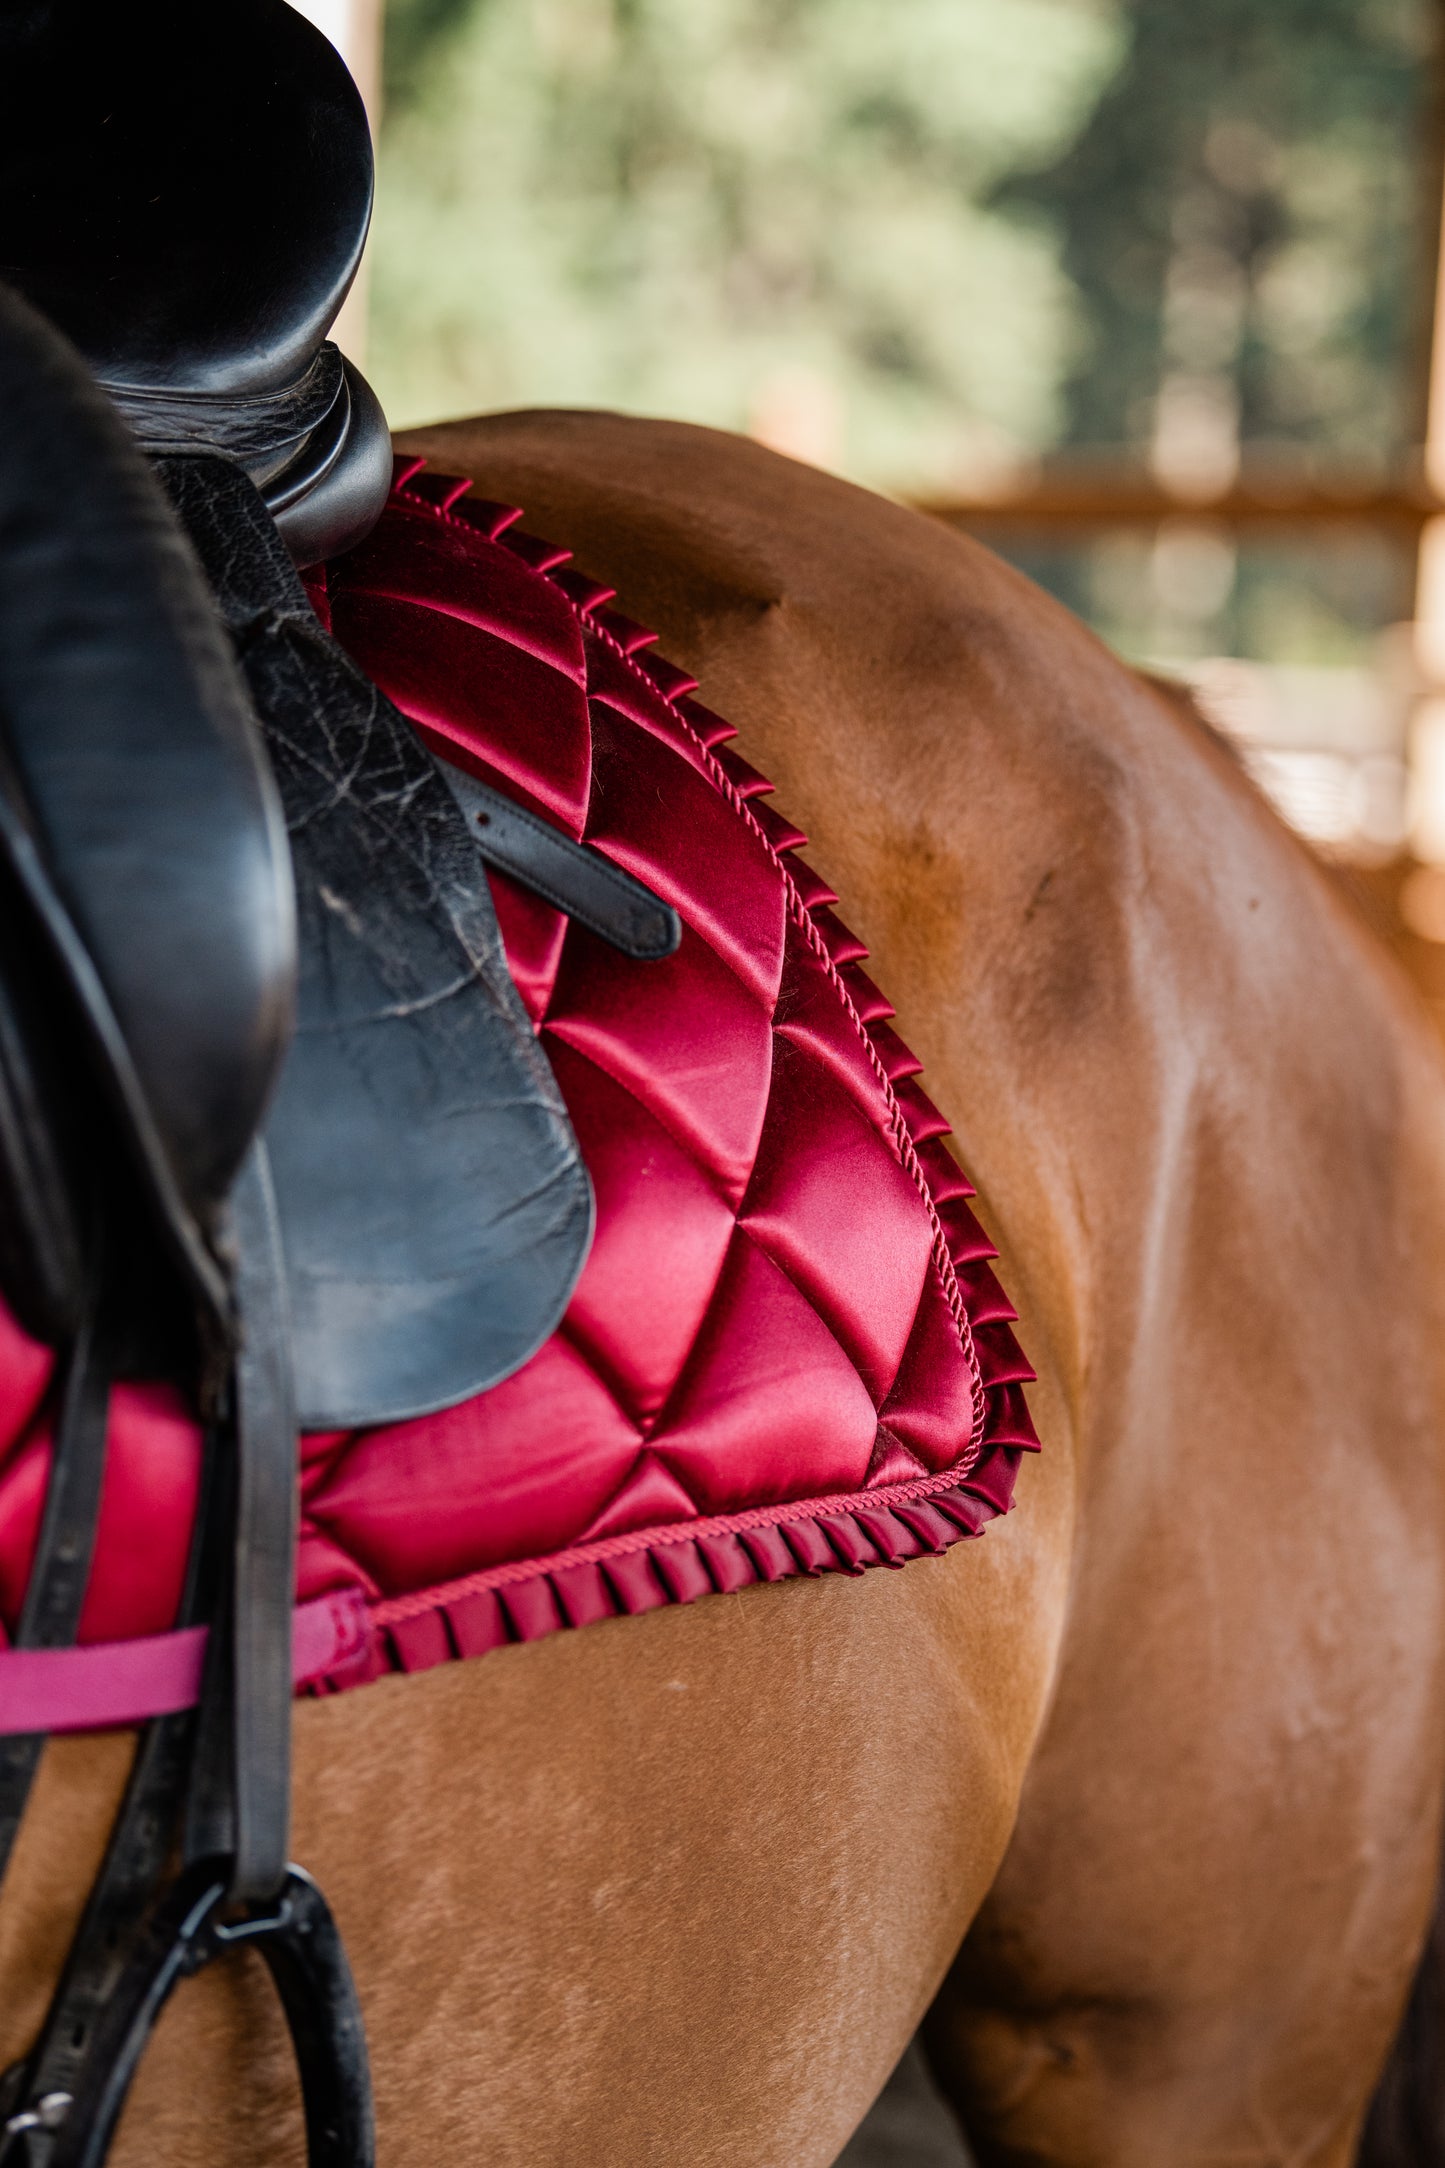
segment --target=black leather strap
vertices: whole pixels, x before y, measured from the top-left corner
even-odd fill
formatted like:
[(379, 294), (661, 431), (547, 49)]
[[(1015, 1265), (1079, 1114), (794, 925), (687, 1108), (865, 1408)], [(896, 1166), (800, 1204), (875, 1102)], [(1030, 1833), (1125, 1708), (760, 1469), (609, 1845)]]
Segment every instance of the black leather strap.
[(680, 916), (640, 881), (593, 849), (574, 840), (466, 772), (449, 766), (445, 776), (474, 836), (481, 857), (637, 961), (660, 959), (676, 951), (682, 937)]
[[(171, 1858), (197, 1731), (196, 1711), (187, 1710), (153, 1720), (145, 1727), (99, 1875), (92, 1890), (43, 2027), (28, 2058), (8, 2071), (0, 2089), (0, 2168), (45, 2168), (56, 2129), (70, 2112), (105, 2013), (120, 1988)], [(201, 1484), (184, 1588), (174, 1623), (178, 1630), (204, 1622), (224, 1587), (231, 1517), (229, 1446), (213, 1424), (206, 1441)]]
[(0, 2168), (48, 2168), (56, 2135), (74, 2112), (87, 2064), (101, 2038), (106, 2017), (135, 1957), (140, 1934), (162, 1888), (196, 1728), (193, 1710), (154, 1720), (145, 1728), (100, 1876), (93, 1888), (43, 2028), (28, 2058), (8, 2072), (0, 2096)]
[(297, 1429), (292, 1396), (289, 1324), (279, 1226), (265, 1145), (258, 1140), (243, 1167), (232, 1196), (233, 1285), (241, 1329), (235, 1389), (237, 1462), (231, 1638), (235, 1836), (230, 1885), (232, 1902), (261, 1902), (274, 1897), (285, 1877), (289, 1850), (293, 1614), (298, 1501)]
[[(61, 1648), (75, 1640), (92, 1559), (103, 1478), (112, 1353), (108, 1320), (93, 1313), (83, 1324), (66, 1360), (42, 1524), (14, 1642), (18, 1648)], [(0, 1737), (0, 1877), (9, 1859), (44, 1743), (44, 1734)]]
[[(174, 1983), (235, 1943), (275, 1929), (279, 1944), (267, 1954), (296, 2037), (315, 2160), (354, 2166), (366, 2153), (333, 2151), (324, 2133), (340, 2119), (353, 2138), (369, 2113), (360, 2018), (336, 1931), (318, 1891), (288, 1863), (292, 1615), (297, 1484), (296, 1437), (290, 1396), (283, 1263), (265, 1148), (257, 1143), (244, 1164), (233, 1195), (228, 1233), (241, 1338), (229, 1408), (210, 1436), (179, 1626), (209, 1616), (212, 1626), (201, 1712), (159, 1719), (147, 1728), (103, 1865), (40, 2040), (6, 2102), (0, 2168), (101, 2161), (149, 2029)], [(172, 1846), (187, 1766), (192, 1770), (186, 1869), (151, 1927), (145, 1925)], [(194, 1858), (196, 1844), (214, 1844), (222, 1856)]]
[(296, 1426), (290, 1379), (289, 1328), (278, 1221), (265, 1147), (258, 1141), (242, 1171), (233, 1201), (230, 1234), (241, 1341), (225, 1423), (218, 1430), (213, 1510), (227, 1533), (212, 1603), (192, 1780), (187, 1801), (183, 1849), (185, 1861), (230, 1858), (235, 1901), (263, 1901), (273, 1895), (286, 1871), (289, 1827), (291, 1649), (297, 1498)]
[(52, 1028), (43, 1046), (34, 1044), (25, 1020), (43, 1010), (53, 1026), (59, 1019), (54, 987), (45, 983), (24, 907), (6, 868), (0, 865), (0, 1286), (8, 1295), (25, 1288), (29, 1298), (20, 1316), (33, 1335), (58, 1345), (77, 1327), (86, 1299), (85, 1240), (82, 1214), (71, 1169), (67, 1165), (58, 1110), (64, 1099), (54, 1085), (67, 1064), (61, 1034)]

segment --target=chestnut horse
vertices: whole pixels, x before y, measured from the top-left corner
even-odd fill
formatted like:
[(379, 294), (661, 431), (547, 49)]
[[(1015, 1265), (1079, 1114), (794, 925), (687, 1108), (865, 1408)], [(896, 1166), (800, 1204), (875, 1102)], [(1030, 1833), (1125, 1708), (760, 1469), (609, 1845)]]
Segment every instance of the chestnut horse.
[[(1016, 1511), (978, 1542), (896, 1574), (765, 1587), (541, 1641), (297, 1707), (296, 1848), (332, 1894), (366, 2002), (387, 2168), (827, 2168), (926, 2011), (932, 2058), (982, 2161), (1076, 2168), (1347, 2168), (1406, 2001), (1436, 1889), (1445, 1765), (1445, 1081), (1426, 1027), (1333, 888), (1181, 701), (1134, 675), (1022, 578), (939, 525), (753, 446), (684, 426), (581, 414), (507, 416), (426, 430), (405, 440), (575, 551), (735, 723), (864, 939), (974, 1180), (1039, 1381), (1030, 1398), (1045, 1450), (1022, 1469)], [(126, 2166), (295, 2162), (302, 2143), (287, 2053), (268, 1990), (242, 1967), (214, 1969), (177, 1996), (140, 2076), (115, 2153)], [(0, 1914), (1, 2059), (24, 2047), (90, 1881), (130, 1747), (112, 1735), (53, 1744)]]

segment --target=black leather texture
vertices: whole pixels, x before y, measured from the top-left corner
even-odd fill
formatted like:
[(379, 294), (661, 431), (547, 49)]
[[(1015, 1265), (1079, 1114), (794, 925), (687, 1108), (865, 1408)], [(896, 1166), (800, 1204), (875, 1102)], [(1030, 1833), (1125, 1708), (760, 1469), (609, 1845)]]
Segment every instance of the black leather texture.
[(593, 848), (580, 843), (463, 770), (449, 766), (445, 775), (484, 861), (503, 871), (629, 956), (639, 960), (659, 960), (675, 952), (681, 941), (681, 919), (652, 890)]
[(159, 1219), (203, 1295), (224, 1307), (205, 1243), (265, 1107), (291, 1030), (295, 975), (294, 904), (283, 816), (248, 698), (189, 549), (115, 415), (66, 346), (16, 297), (0, 288), (0, 863), (5, 943), (18, 950), (0, 1034), (12, 1119), (0, 1115), (0, 1145), (31, 1104), (26, 1164), (7, 1149), (0, 1177), (4, 1292), (25, 1321), (55, 1339), (76, 1327), (81, 1291), (22, 1258), (37, 1182), (61, 1182), (71, 1220), (69, 1273), (78, 1272), (85, 1240), (76, 1223), (129, 1166), (140, 1197), (118, 1228), (117, 1270), (125, 1274), (147, 1210)]
[[(70, 1349), (57, 1414), (54, 1465), (24, 1601), (12, 1645), (21, 1648), (57, 1648), (72, 1644), (78, 1630), (99, 1518), (113, 1354), (108, 1325), (88, 1318)], [(16, 1839), (44, 1742), (42, 1735), (0, 1736), (0, 1879), (4, 1874)]]
[(291, 386), (308, 366), (355, 276), (371, 210), (371, 153), (364, 108), (344, 66), (323, 34), (278, 0), (145, 0), (115, 9), (84, 0), (31, 0), (0, 11), (0, 134), (6, 186), (0, 196), (0, 272), (32, 299), (109, 383), (242, 396)]
[(374, 2168), (375, 2131), (363, 2024), (356, 1987), (335, 1921), (318, 1886), (299, 1867), (289, 1869), (278, 1899), (235, 1914), (223, 1864), (200, 1862), (185, 1871), (148, 1922), (139, 1950), (98, 2019), (94, 2046), (79, 2075), (73, 2104), (53, 2139), (33, 2148), (27, 2168), (61, 2168), (101, 2168), (145, 2046), (174, 1988), (218, 1958), (245, 1947), (256, 1951), (270, 1970), (292, 2038), (303, 2094), (308, 2168)]
[(592, 1193), (560, 1094), (508, 973), (481, 860), (443, 775), (410, 726), (320, 627), (255, 489), (236, 468), (205, 458), (164, 460), (159, 470), (208, 574), (249, 683), (286, 810), (298, 900), (301, 957), (297, 1030), (264, 1131), (275, 1183), (290, 1296), (298, 1410), (303, 1427), (325, 1429), (394, 1420), (456, 1402), (504, 1377), (530, 1355), (558, 1322), (591, 1242)]
[(389, 482), (389, 450), (379, 409), (358, 374), (321, 347), (359, 265), (372, 203), (372, 151), (365, 108), (330, 41), (281, 0), (149, 0), (111, 9), (87, 0), (30, 0), (0, 11), (0, 272), (71, 339), (149, 450), (206, 449), (237, 460), (263, 491), (297, 563), (315, 562), (356, 542), (379, 515)]
[(285, 1878), (289, 1856), (291, 1767), (292, 1631), (298, 1514), (297, 1433), (287, 1287), (274, 1191), (266, 1148), (258, 1138), (242, 1167), (230, 1201), (229, 1228), (237, 1309), (245, 1325), (236, 1361), (234, 1393), (235, 1474), (231, 1572), (230, 1684), (231, 1756), (234, 1820), (229, 1888), (234, 1901), (260, 1902), (275, 1897)]

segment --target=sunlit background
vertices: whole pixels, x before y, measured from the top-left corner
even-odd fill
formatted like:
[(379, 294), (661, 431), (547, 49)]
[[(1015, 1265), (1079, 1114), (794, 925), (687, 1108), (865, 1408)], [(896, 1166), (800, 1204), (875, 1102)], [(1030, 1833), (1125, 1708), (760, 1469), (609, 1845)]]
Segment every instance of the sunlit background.
[(1442, 178), (1442, 0), (388, 0), (315, 0), (310, 11), (352, 58), (378, 123), (380, 192), (366, 284), (345, 325), (396, 424), (504, 405), (606, 405), (733, 428), (957, 520), (1012, 557), (1132, 658), (1186, 675), (1290, 819), (1324, 852), (1355, 867), (1383, 923), (1445, 1022), (1445, 529), (1434, 518), (1445, 471), (1445, 342), (1433, 420), (1430, 393)]

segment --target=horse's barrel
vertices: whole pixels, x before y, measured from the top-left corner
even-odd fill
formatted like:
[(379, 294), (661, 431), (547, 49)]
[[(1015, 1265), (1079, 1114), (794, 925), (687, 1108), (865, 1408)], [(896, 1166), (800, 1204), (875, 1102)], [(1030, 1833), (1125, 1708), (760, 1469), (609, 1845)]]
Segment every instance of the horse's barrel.
[(372, 204), (372, 153), (365, 108), (331, 43), (281, 0), (150, 0), (106, 10), (82, 0), (37, 0), (0, 11), (0, 273), (67, 335), (120, 406), (147, 451), (218, 453), (242, 465), (263, 494), (298, 562), (314, 561), (355, 541), (377, 518), (391, 477), (385, 423), (364, 379), (325, 340), (360, 262)]

